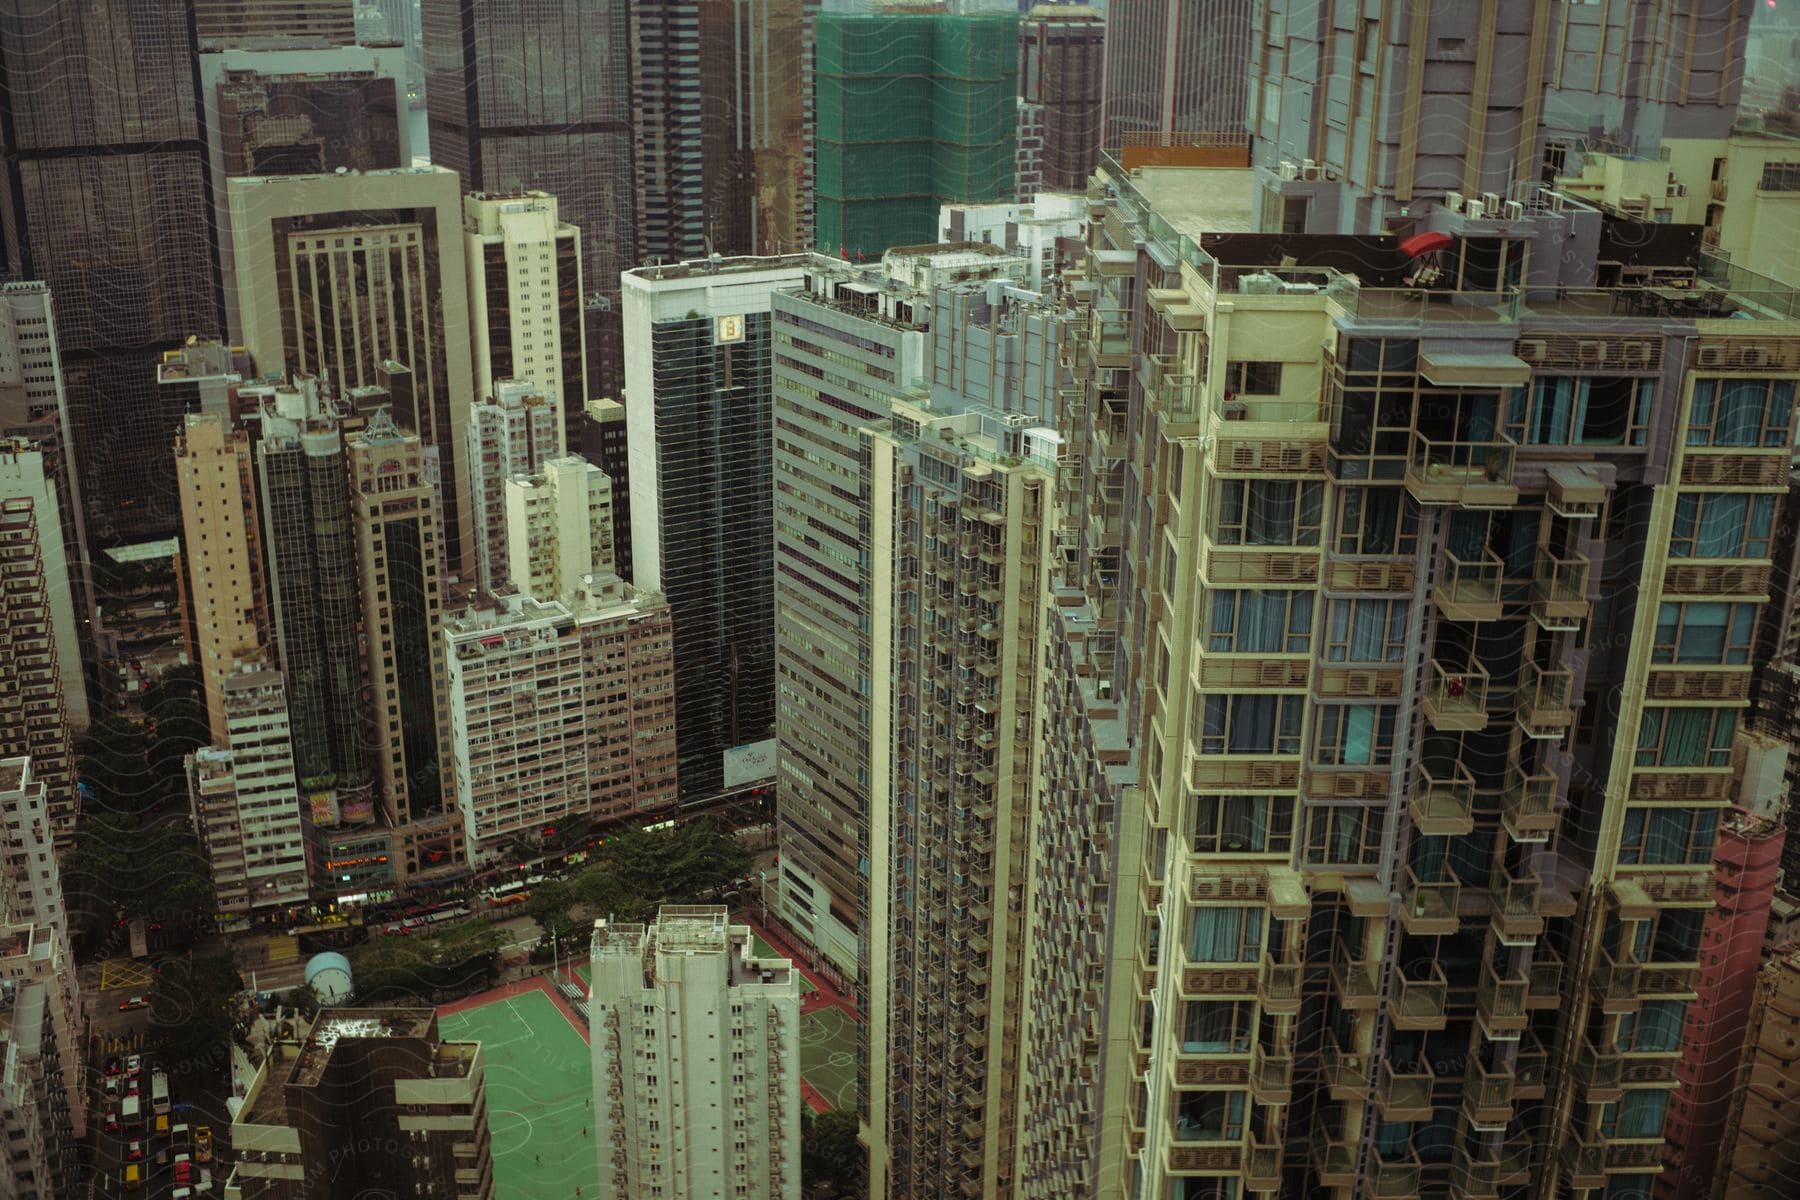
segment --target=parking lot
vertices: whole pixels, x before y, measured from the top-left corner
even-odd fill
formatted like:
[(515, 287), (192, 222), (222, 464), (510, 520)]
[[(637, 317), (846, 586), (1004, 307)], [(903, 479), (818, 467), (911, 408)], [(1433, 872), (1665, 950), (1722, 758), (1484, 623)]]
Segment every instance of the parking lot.
[(173, 1080), (159, 1074), (151, 1056), (125, 1050), (115, 1051), (102, 1046), (94, 1076), (90, 1107), (95, 1135), (95, 1196), (132, 1197), (144, 1200), (179, 1200), (220, 1195), (224, 1183), (217, 1170), (220, 1147), (212, 1142), (217, 1125), (175, 1094)]

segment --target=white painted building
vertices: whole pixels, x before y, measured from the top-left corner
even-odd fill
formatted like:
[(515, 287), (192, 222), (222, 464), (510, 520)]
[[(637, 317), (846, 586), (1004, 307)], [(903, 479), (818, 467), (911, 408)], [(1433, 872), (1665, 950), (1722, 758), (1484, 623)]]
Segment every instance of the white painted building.
[(1047, 278), (1054, 272), (1058, 239), (1083, 239), (1087, 217), (1086, 196), (1064, 193), (1040, 192), (1031, 203), (946, 204), (940, 209), (939, 234), (941, 242), (976, 242), (995, 245), (1021, 257), (1028, 264), (1022, 283), (1033, 291), (1044, 291)]
[(595, 1092), (593, 1110), (600, 1194), (624, 1200), (800, 1200), (799, 974), (786, 959), (754, 958), (749, 927), (731, 925), (724, 907), (664, 906), (653, 925), (595, 923), (592, 942), (591, 1042)]
[(509, 579), (514, 588), (537, 599), (561, 598), (580, 590), (586, 577), (613, 575), (612, 522), (612, 487), (605, 473), (576, 455), (547, 462), (537, 474), (511, 477), (505, 482), (506, 540)]
[(505, 483), (513, 475), (529, 475), (559, 455), (561, 432), (555, 401), (529, 380), (510, 379), (497, 381), (485, 398), (473, 406), (467, 432), (467, 451), (476, 545), (476, 584), (490, 592), (507, 581), (509, 566), (506, 544)]

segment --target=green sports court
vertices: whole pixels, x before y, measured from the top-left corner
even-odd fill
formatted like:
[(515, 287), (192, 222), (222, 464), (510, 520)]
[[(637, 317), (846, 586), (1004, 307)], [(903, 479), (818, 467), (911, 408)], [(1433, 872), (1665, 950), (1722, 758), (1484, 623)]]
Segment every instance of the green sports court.
[(482, 1041), (496, 1193), (499, 1200), (533, 1200), (574, 1196), (578, 1185), (592, 1195), (597, 1165), (591, 1138), (593, 1121), (591, 1061), (587, 1045), (566, 1016), (543, 991), (535, 989), (438, 1018), (442, 1037)]
[(856, 1024), (845, 1011), (835, 1006), (825, 1006), (801, 1016), (799, 1032), (802, 1077), (830, 1108), (856, 1109)]

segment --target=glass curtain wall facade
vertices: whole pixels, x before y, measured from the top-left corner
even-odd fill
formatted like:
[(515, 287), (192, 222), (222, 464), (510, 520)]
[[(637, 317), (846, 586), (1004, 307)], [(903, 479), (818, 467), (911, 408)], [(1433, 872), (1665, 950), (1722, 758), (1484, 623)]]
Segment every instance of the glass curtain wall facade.
[(1127, 145), (1179, 145), (1183, 134), (1239, 133), (1244, 126), (1249, 54), (1258, 37), (1253, 0), (1113, 0), (1107, 5), (1106, 70), (1103, 146), (1112, 150)]

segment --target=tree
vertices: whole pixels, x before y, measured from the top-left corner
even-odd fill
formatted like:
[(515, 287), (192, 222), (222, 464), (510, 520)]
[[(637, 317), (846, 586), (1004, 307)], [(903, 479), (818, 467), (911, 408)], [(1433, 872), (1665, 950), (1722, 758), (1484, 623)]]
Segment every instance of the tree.
[(864, 1153), (858, 1139), (858, 1124), (856, 1114), (848, 1109), (835, 1109), (816, 1115), (802, 1108), (802, 1189), (809, 1194), (820, 1185), (829, 1185), (833, 1196), (861, 1196), (866, 1194)]
[(146, 755), (147, 741), (143, 728), (134, 722), (114, 717), (107, 717), (94, 722), (77, 743), (77, 770), (85, 789), (84, 806), (88, 811), (134, 815), (145, 811), (156, 799), (156, 779), (149, 769)]
[(191, 935), (209, 928), (216, 908), (209, 865), (192, 831), (176, 821), (144, 829), (136, 816), (102, 812), (85, 815), (78, 824), (73, 845), (61, 863), (66, 906), (75, 929), (93, 939), (103, 939), (118, 919), (145, 918)]
[(214, 1069), (225, 1059), (237, 1023), (244, 985), (233, 960), (227, 955), (200, 958), (176, 959), (165, 962), (151, 988), (149, 999), (152, 1035), (172, 1073), (185, 1074)]
[(652, 908), (664, 902), (686, 903), (700, 901), (729, 888), (750, 870), (753, 856), (738, 843), (734, 835), (709, 818), (677, 825), (672, 829), (628, 828), (610, 839), (602, 854), (600, 869), (610, 871), (623, 894), (640, 898)]
[(188, 756), (210, 744), (210, 729), (202, 684), (197, 668), (186, 663), (166, 668), (144, 694), (143, 707), (145, 715), (146, 761), (155, 791), (155, 802), (159, 803), (186, 794), (185, 761)]
[(547, 943), (553, 938), (561, 942), (567, 942), (580, 931), (581, 923), (572, 913), (578, 899), (577, 890), (571, 882), (549, 879), (535, 886), (524, 907), (526, 914), (538, 923), (543, 932), (543, 940)]

